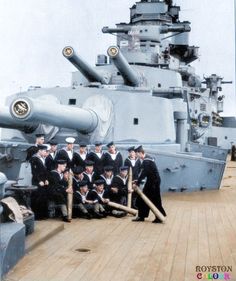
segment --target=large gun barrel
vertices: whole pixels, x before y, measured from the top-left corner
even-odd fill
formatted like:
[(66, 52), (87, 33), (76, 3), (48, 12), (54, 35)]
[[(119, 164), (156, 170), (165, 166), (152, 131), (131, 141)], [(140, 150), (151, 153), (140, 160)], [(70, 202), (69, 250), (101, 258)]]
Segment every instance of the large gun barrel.
[(22, 97), (14, 100), (11, 104), (10, 108), (10, 112), (13, 118), (18, 122), (25, 123), (25, 122), (36, 123), (43, 123), (48, 124), (59, 127), (73, 129), (78, 131), (82, 133), (89, 133), (94, 131), (98, 123), (98, 119), (97, 115), (94, 111), (80, 108), (63, 105), (59, 104), (55, 107), (53, 107), (45, 101), (34, 100), (28, 97)]
[(23, 131), (32, 129), (33, 131), (37, 126), (39, 124), (33, 124), (29, 122), (21, 122), (20, 120), (14, 119), (13, 118), (10, 113), (9, 110), (9, 108), (5, 106), (1, 107), (0, 108), (0, 127), (2, 128), (17, 129)]
[(116, 33), (128, 33), (131, 29), (131, 27), (124, 27), (114, 28), (110, 28), (107, 26), (106, 26), (102, 28), (102, 32), (105, 33), (111, 33), (109, 34)]
[(140, 82), (139, 78), (137, 74), (129, 64), (125, 57), (123, 55), (120, 51), (118, 47), (114, 46), (110, 46), (112, 47), (109, 47), (107, 52), (109, 56), (112, 60), (124, 79), (127, 84), (134, 87), (139, 86)]
[(100, 74), (78, 55), (77, 55), (72, 47), (68, 46), (64, 48), (62, 52), (65, 58), (67, 58), (90, 82), (99, 82), (102, 84), (108, 84), (108, 83), (104, 77)]
[(188, 22), (186, 22), (183, 24), (176, 25), (170, 26), (162, 26), (160, 30), (160, 31), (162, 34), (170, 32), (178, 32), (176, 33), (180, 32), (181, 33), (186, 32), (190, 32), (191, 30), (191, 29)]

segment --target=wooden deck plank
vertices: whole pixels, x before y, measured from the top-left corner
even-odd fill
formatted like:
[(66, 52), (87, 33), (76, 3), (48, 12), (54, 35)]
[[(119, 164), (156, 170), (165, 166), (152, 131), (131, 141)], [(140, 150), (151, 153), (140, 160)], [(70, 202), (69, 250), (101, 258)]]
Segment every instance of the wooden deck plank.
[(230, 266), (232, 266), (234, 275), (236, 272), (235, 265), (236, 267), (235, 261), (233, 257), (234, 251), (235, 248), (236, 250), (236, 236), (231, 223), (227, 215), (226, 209), (228, 209), (228, 206), (224, 206), (226, 207), (220, 209), (219, 212), (219, 216), (221, 221), (222, 222), (216, 225), (218, 238), (220, 246), (221, 256), (222, 254), (223, 265)]
[(177, 245), (179, 237), (181, 223), (183, 218), (184, 210), (180, 208), (177, 208), (176, 213), (175, 221), (173, 223), (170, 234), (165, 244), (165, 249), (164, 253), (162, 253), (159, 270), (155, 276), (155, 280), (169, 280), (170, 278), (175, 252)]
[[(160, 268), (160, 263), (162, 254), (165, 250), (165, 245), (171, 231), (171, 226), (172, 226), (175, 219), (176, 213), (176, 209), (172, 206), (167, 204), (166, 210), (168, 215), (166, 223), (163, 225), (159, 225), (158, 227), (160, 230), (159, 235), (155, 238), (157, 238), (153, 248), (152, 249), (150, 253), (143, 262), (143, 267), (142, 274), (139, 279), (140, 280), (151, 281), (155, 280), (156, 272), (161, 269)], [(136, 274), (136, 264), (132, 259), (132, 264), (127, 272), (125, 276), (125, 280), (131, 281), (135, 278)], [(138, 251), (135, 261), (141, 258)], [(143, 249), (143, 251), (145, 250), (147, 249)], [(129, 257), (127, 257), (128, 261)]]
[(185, 209), (179, 235), (179, 240), (178, 240), (174, 258), (170, 277), (170, 281), (183, 280), (184, 280), (185, 274), (186, 257), (187, 253), (188, 239), (188, 235), (190, 224), (191, 213), (191, 209)]
[(209, 246), (210, 260), (209, 262), (204, 264), (205, 261), (201, 261), (201, 258), (199, 261), (199, 266), (206, 265), (222, 265), (222, 258), (218, 241), (218, 239), (215, 225), (220, 222), (217, 219), (216, 221), (213, 213), (215, 208), (215, 207), (214, 203), (212, 206), (206, 208), (207, 225), (208, 233), (207, 237), (209, 242)]
[(199, 250), (198, 246), (199, 244), (199, 234), (198, 236), (199, 230), (199, 225), (198, 212), (199, 212), (198, 208), (194, 207), (191, 212), (191, 219), (188, 234), (188, 241), (186, 257), (185, 274), (185, 281), (194, 280), (195, 274), (195, 269), (198, 264)]
[[(80, 253), (74, 250), (73, 251), (69, 256), (69, 261), (65, 262), (64, 267), (59, 270), (58, 271), (51, 279), (51, 281), (63, 280), (67, 280), (68, 276), (74, 271), (75, 271), (77, 267), (81, 264), (83, 260), (87, 258), (91, 253)], [(121, 230), (120, 223), (114, 223), (114, 221), (109, 220), (109, 222), (103, 232), (99, 233), (100, 242), (99, 240), (97, 243), (97, 236), (96, 238), (96, 242), (94, 239), (93, 244), (100, 243), (100, 245), (103, 244), (103, 240), (104, 240), (117, 230), (118, 226)], [(97, 251), (96, 247), (92, 247), (91, 250), (92, 252)]]
[[(159, 235), (156, 234), (156, 240), (153, 246), (151, 246), (145, 260), (143, 260), (143, 256), (137, 250), (137, 254), (132, 261), (129, 271), (126, 272), (125, 276), (125, 280), (132, 281), (138, 276), (139, 280), (151, 281), (155, 280), (156, 273), (160, 266), (161, 256), (167, 240), (171, 231), (171, 227), (175, 219), (176, 211), (174, 207), (170, 204), (166, 204), (166, 210), (168, 215), (167, 219), (167, 223), (163, 225), (156, 225), (154, 229), (157, 228), (159, 229)], [(146, 248), (142, 248), (142, 252), (144, 253), (146, 252)], [(137, 269), (138, 267), (139, 274), (137, 274)], [(138, 265), (137, 266), (137, 261), (140, 261)], [(146, 229), (146, 233), (148, 233), (148, 229)], [(129, 260), (129, 257), (126, 258)]]

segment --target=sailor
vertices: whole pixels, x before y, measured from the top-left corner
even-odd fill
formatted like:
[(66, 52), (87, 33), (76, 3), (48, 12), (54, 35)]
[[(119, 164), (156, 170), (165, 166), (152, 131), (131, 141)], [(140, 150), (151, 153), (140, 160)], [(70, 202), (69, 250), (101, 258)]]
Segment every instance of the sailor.
[(47, 149), (49, 148), (45, 145), (39, 145), (37, 146), (38, 152), (31, 157), (30, 161), (31, 165), (32, 177), (32, 185), (37, 185), (41, 186), (48, 185), (48, 176), (49, 174), (45, 165), (45, 160), (47, 153)]
[(104, 217), (108, 216), (107, 215), (107, 213), (105, 209), (106, 207), (106, 205), (109, 201), (108, 196), (105, 191), (104, 189), (104, 185), (105, 181), (101, 179), (97, 179), (99, 180), (95, 180), (94, 184), (95, 186), (93, 190), (89, 191), (88, 198), (88, 199), (93, 201), (95, 205), (94, 206), (94, 211), (96, 214), (100, 214)]
[(79, 146), (79, 151), (75, 151), (73, 156), (73, 160), (72, 160), (74, 168), (76, 166), (86, 167), (85, 166), (85, 162), (87, 159), (87, 154), (88, 156), (87, 149), (87, 145), (83, 142), (81, 142)]
[(31, 157), (38, 152), (38, 145), (43, 145), (45, 140), (45, 135), (43, 134), (36, 134), (35, 137), (36, 135), (35, 145), (32, 146), (27, 149), (26, 152), (27, 152), (26, 161), (30, 161)]
[(86, 160), (85, 163), (84, 180), (86, 180), (88, 183), (88, 187), (91, 191), (93, 188), (94, 181), (98, 178), (98, 177), (94, 171), (94, 162), (89, 160)]
[(83, 182), (85, 177), (84, 174), (84, 168), (80, 166), (78, 166), (73, 168), (72, 167), (73, 177), (73, 190), (77, 190), (76, 189), (78, 185), (82, 180)]
[(104, 159), (104, 166), (111, 166), (113, 167), (113, 171), (114, 175), (118, 174), (119, 172), (119, 168), (123, 165), (123, 161), (122, 156), (120, 152), (116, 150), (116, 146), (115, 146), (114, 142), (111, 142), (107, 144), (108, 150), (105, 154)]
[(35, 155), (31, 157), (30, 161), (32, 174), (32, 185), (34, 185), (38, 186), (38, 189), (32, 193), (32, 200), (31, 202), (32, 208), (35, 214), (35, 218), (38, 219), (44, 219), (48, 217), (48, 211), (47, 213), (48, 203), (48, 199), (50, 194), (49, 183), (49, 173), (45, 165), (45, 158), (46, 154), (47, 146), (43, 145), (38, 145), (38, 151)]
[(56, 166), (57, 166), (55, 170), (51, 171), (50, 176), (50, 188), (51, 190), (50, 199), (54, 201), (55, 203), (60, 205), (63, 221), (68, 222), (72, 221), (68, 219), (67, 206), (66, 207), (67, 201), (67, 193), (69, 192), (73, 193), (73, 190), (67, 186), (65, 186), (64, 176), (63, 174), (66, 168), (67, 162), (66, 160), (60, 159), (56, 161)]
[(67, 166), (68, 168), (72, 168), (72, 161), (74, 153), (73, 147), (74, 147), (75, 138), (71, 137), (69, 137), (65, 139), (67, 146), (58, 151), (57, 156), (58, 159), (65, 159), (67, 162)]
[(113, 175), (113, 167), (111, 166), (105, 166), (104, 169), (104, 173), (100, 175), (99, 179), (105, 180), (104, 181), (104, 188), (106, 192), (110, 189), (112, 181), (114, 176)]
[(232, 145), (231, 152), (231, 161), (236, 161), (236, 146), (234, 145)]
[[(145, 153), (145, 152), (142, 146), (139, 146), (136, 150), (137, 154), (139, 157), (141, 161), (141, 170), (140, 174), (136, 183), (139, 186), (146, 177), (146, 181), (143, 190), (143, 192), (151, 201), (165, 217), (166, 213), (162, 205), (162, 203), (160, 191), (160, 185), (161, 181), (157, 167), (153, 158)], [(140, 197), (138, 197), (136, 201), (136, 205), (138, 209), (138, 217), (137, 217), (132, 221), (144, 221), (145, 218), (148, 217), (150, 209)], [(161, 223), (161, 220), (160, 220), (156, 217), (153, 223)]]
[(90, 204), (88, 199), (87, 198), (89, 192), (88, 188), (87, 181), (83, 180), (77, 186), (74, 193), (73, 202), (75, 204), (78, 206), (78, 211), (77, 215), (80, 217), (88, 219), (91, 219), (92, 217), (92, 208), (93, 208), (92, 204)]
[(51, 140), (49, 143), (50, 145), (50, 149), (49, 154), (46, 158), (45, 163), (48, 170), (49, 171), (51, 171), (55, 169), (56, 168), (56, 164), (57, 148), (57, 144), (58, 144), (55, 140)]
[(96, 143), (95, 141), (95, 147), (94, 151), (91, 151), (88, 155), (87, 159), (93, 161), (94, 163), (94, 169), (95, 173), (99, 175), (103, 173), (104, 161), (104, 157), (105, 155), (103, 151), (102, 150), (102, 142), (97, 141)]
[(127, 190), (128, 176), (128, 168), (127, 166), (123, 166), (121, 167), (120, 168), (120, 173), (113, 178), (110, 189), (109, 190), (109, 199), (113, 202), (124, 205), (126, 205), (127, 201), (127, 196), (128, 188)]
[(129, 155), (128, 156), (125, 160), (124, 165), (130, 167), (128, 168), (132, 167), (132, 176), (133, 180), (139, 179), (138, 178), (138, 176), (140, 172), (141, 163), (140, 159), (136, 156), (135, 149), (135, 147), (133, 146), (128, 148)]

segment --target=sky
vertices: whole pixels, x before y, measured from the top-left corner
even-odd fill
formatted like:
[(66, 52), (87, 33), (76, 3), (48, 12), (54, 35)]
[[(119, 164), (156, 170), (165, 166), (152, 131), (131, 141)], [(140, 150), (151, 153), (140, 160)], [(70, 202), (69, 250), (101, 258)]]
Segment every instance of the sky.
[[(107, 48), (115, 43), (115, 37), (101, 32), (102, 26), (115, 26), (115, 23), (124, 22), (129, 22), (129, 9), (136, 1), (126, 0), (90, 0), (86, 1), (78, 0), (0, 0), (0, 36), (1, 40), (0, 49), (0, 104), (4, 104), (4, 99), (7, 95), (26, 90), (30, 85), (43, 87), (70, 86), (71, 72), (76, 69), (62, 56), (62, 50), (64, 46), (69, 45), (73, 46), (83, 58), (92, 65), (96, 62), (96, 54), (106, 54)], [(174, 3), (181, 6), (181, 20), (190, 20), (192, 31), (190, 37), (190, 45), (200, 46), (200, 58), (193, 65), (200, 76), (207, 75), (214, 73), (221, 75), (227, 81), (235, 80), (235, 56), (234, 47), (235, 43), (234, 34), (234, 6), (233, 0), (174, 0)], [(223, 86), (223, 93), (226, 97), (225, 102), (225, 115), (236, 115), (235, 88), (234, 84)]]

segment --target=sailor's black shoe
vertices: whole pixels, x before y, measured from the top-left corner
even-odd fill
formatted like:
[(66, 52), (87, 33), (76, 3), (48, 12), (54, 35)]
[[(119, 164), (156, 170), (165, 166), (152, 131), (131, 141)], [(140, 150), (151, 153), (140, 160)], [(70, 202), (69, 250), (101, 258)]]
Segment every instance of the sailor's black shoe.
[(162, 223), (162, 221), (160, 219), (156, 218), (154, 218), (156, 219), (151, 222), (154, 223)]
[(70, 224), (71, 220), (70, 218), (69, 220), (67, 216), (63, 216), (62, 220), (65, 222), (69, 222)]
[(136, 218), (131, 221), (135, 221), (134, 222), (144, 221), (144, 218), (142, 217), (136, 217)]

